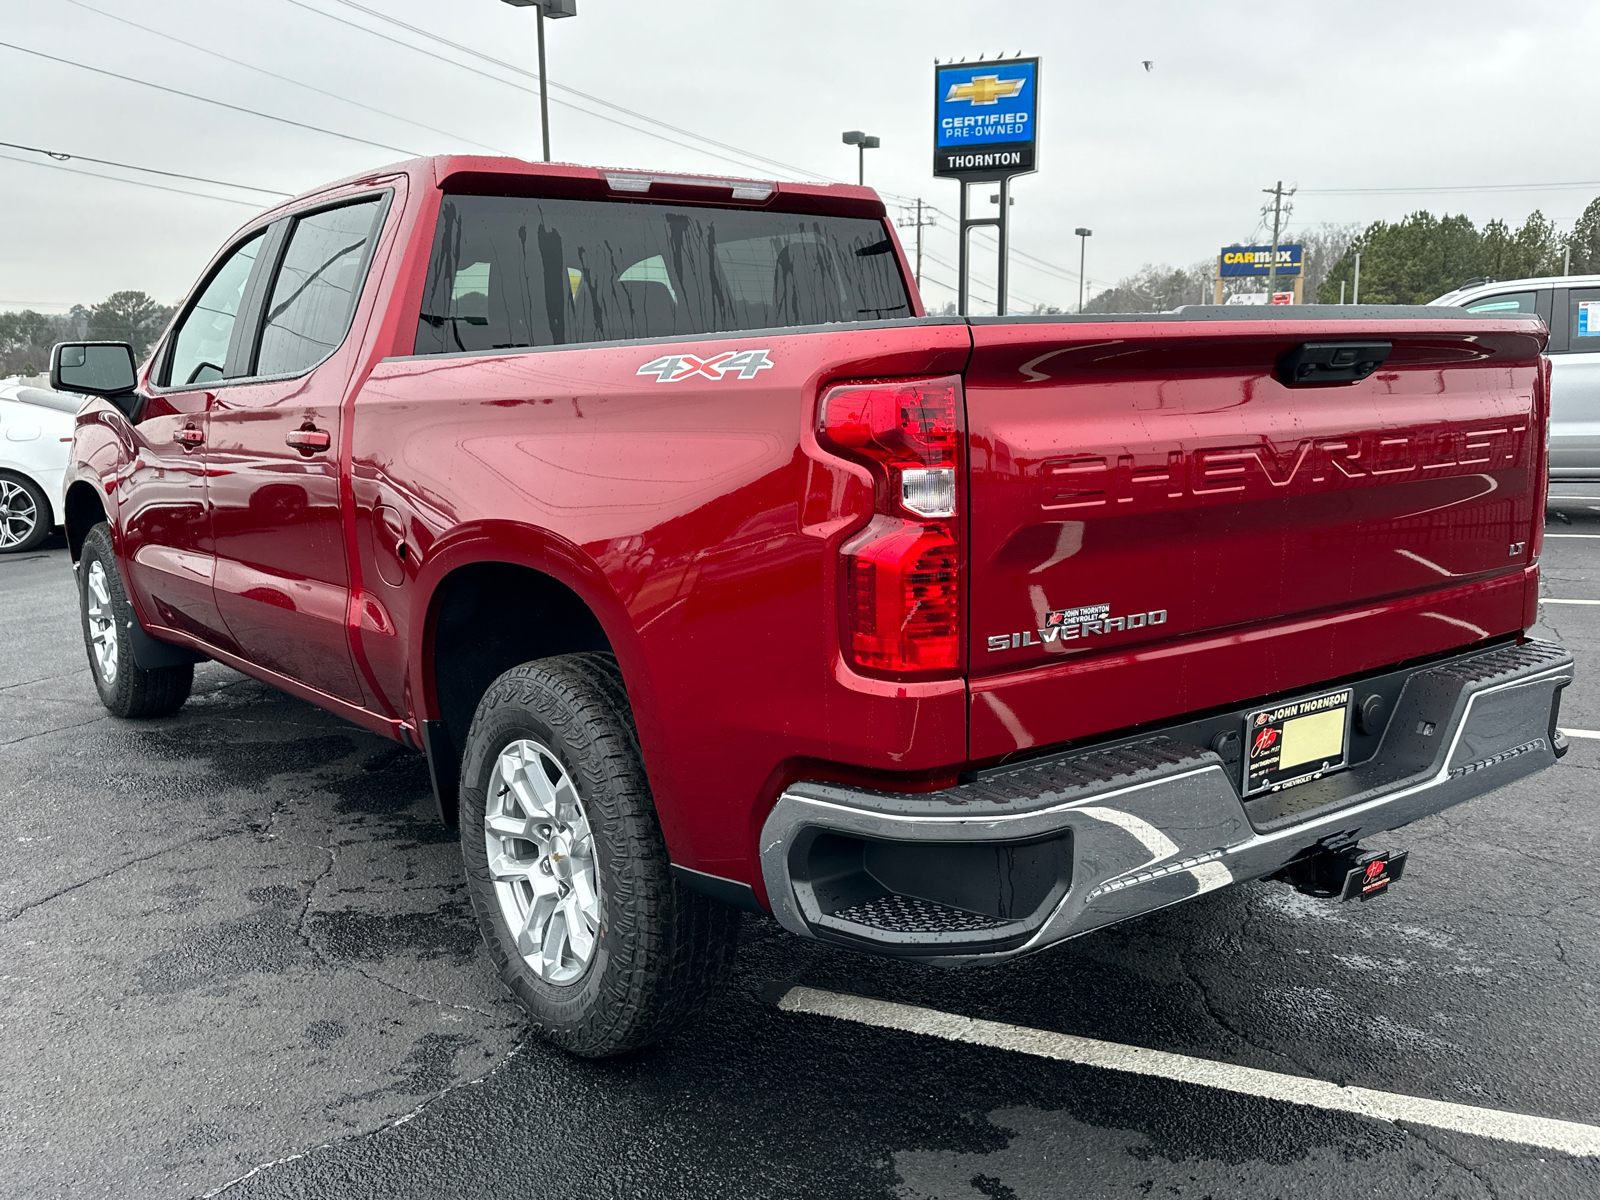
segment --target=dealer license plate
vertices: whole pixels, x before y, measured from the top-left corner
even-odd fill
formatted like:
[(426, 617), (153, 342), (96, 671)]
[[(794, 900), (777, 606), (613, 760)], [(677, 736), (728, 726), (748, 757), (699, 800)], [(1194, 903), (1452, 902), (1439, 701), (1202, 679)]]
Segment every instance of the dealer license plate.
[(1348, 767), (1353, 692), (1348, 688), (1252, 712), (1246, 716), (1244, 784), (1244, 796), (1278, 791), (1320, 778)]

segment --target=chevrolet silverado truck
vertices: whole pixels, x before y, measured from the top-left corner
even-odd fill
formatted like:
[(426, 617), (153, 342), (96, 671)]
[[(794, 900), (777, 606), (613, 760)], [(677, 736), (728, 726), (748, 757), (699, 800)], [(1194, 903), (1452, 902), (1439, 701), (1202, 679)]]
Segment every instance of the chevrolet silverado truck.
[(142, 367), (121, 343), (67, 343), (53, 356), (53, 385), (97, 397), (78, 419), (64, 505), (89, 660), (106, 708), (124, 718), (165, 716), (182, 706), (201, 658), (233, 667), (426, 754), (440, 816), (459, 825), (467, 887), (493, 962), (542, 1035), (582, 1055), (609, 1055), (665, 1035), (705, 1006), (730, 971), (742, 909), (838, 947), (947, 966), (1009, 959), (1240, 881), (1274, 877), (1320, 895), (1377, 896), (1404, 864), (1366, 840), (1545, 768), (1566, 750), (1556, 716), (1573, 660), (1524, 633), (1536, 620), (1550, 375), (1538, 318), (1423, 307), (1188, 308), (1161, 315), (973, 319), (925, 316), (885, 206), (871, 191), (441, 156), (373, 171), (290, 201), (253, 220), (223, 246)]

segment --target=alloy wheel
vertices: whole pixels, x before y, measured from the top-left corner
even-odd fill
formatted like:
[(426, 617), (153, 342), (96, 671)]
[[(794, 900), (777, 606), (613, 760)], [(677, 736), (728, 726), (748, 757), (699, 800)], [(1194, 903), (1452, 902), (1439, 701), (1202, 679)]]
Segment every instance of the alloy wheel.
[(566, 984), (580, 977), (593, 959), (598, 940), (599, 902), (594, 840), (583, 805), (565, 768), (548, 748), (531, 739), (519, 739), (501, 750), (489, 782), (484, 831), (488, 863), (504, 918), (526, 963), (547, 983)]
[(0, 551), (22, 545), (34, 532), (41, 518), (36, 501), (27, 488), (11, 480), (0, 478)]
[(100, 560), (94, 559), (89, 563), (86, 584), (86, 610), (91, 644), (98, 672), (106, 686), (115, 683), (119, 665), (119, 656), (113, 607), (104, 566)]

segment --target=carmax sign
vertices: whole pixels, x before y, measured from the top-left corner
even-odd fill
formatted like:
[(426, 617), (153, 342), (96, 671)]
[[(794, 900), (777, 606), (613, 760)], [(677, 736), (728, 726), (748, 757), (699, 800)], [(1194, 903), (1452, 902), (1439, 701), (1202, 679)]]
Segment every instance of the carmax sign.
[[(1220, 275), (1224, 277), (1259, 277), (1268, 275), (1273, 253), (1270, 246), (1237, 246), (1223, 247), (1220, 253)], [(1303, 249), (1301, 244), (1280, 244), (1277, 249), (1276, 275), (1294, 276), (1301, 274)]]

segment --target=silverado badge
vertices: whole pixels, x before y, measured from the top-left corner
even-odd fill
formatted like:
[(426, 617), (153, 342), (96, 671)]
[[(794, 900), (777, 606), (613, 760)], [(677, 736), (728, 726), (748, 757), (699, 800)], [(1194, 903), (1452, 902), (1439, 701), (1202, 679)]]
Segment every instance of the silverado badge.
[(1163, 624), (1168, 620), (1167, 610), (1156, 610), (1123, 616), (1111, 616), (1110, 604), (1099, 604), (1054, 610), (1044, 613), (1043, 628), (990, 636), (986, 639), (989, 652), (1128, 631)]

